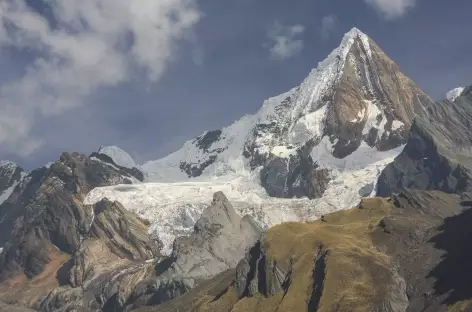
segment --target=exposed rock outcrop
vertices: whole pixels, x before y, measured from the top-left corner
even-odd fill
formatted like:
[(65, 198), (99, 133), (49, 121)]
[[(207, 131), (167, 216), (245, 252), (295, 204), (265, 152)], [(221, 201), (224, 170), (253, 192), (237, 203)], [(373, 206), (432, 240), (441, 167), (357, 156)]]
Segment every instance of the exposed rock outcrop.
[[(349, 154), (359, 147), (361, 141), (365, 141), (370, 145), (382, 150), (387, 150), (404, 144), (407, 140), (410, 127), (416, 114), (421, 113), (424, 105), (430, 104), (431, 100), (416, 84), (402, 73), (398, 65), (388, 57), (370, 37), (367, 45), (360, 35), (355, 40), (348, 54), (343, 73), (339, 80), (335, 91), (332, 95), (332, 104), (327, 122), (327, 134), (338, 139), (332, 154), (341, 158)], [(372, 117), (378, 120), (372, 125), (368, 125)]]
[(144, 176), (143, 172), (139, 169), (135, 167), (129, 168), (122, 166), (121, 166), (114, 161), (113, 158), (108, 155), (104, 153), (101, 153), (100, 150), (97, 152), (92, 153), (89, 157), (92, 159), (96, 158), (97, 159), (103, 162), (112, 166), (122, 174), (122, 175), (136, 178), (138, 181), (143, 182), (144, 180)]
[(305, 148), (298, 150), (296, 154), (292, 155), (288, 158), (279, 157), (272, 155), (270, 159), (262, 169), (260, 173), (261, 184), (270, 196), (282, 198), (302, 197), (306, 196), (311, 199), (320, 198), (324, 193), (330, 180), (329, 169), (320, 169), (317, 164), (313, 162), (312, 158), (309, 153), (312, 147), (312, 143), (305, 145)]
[(159, 257), (158, 245), (149, 237), (146, 223), (124, 209), (119, 203), (103, 200), (93, 206), (94, 216), (88, 235), (83, 238), (80, 245), (80, 249), (72, 255), (63, 254), (64, 258), (60, 265), (53, 268), (48, 272), (40, 273), (50, 280), (53, 287), (49, 289), (33, 289), (33, 285), (28, 283), (15, 286), (31, 292), (26, 298), (17, 292), (4, 297), (8, 300), (24, 300), (28, 298), (39, 298), (36, 304), (30, 306), (44, 312), (87, 311), (111, 311), (122, 310), (138, 284), (155, 273), (155, 263)]
[(194, 232), (191, 236), (178, 238), (174, 243), (172, 255), (167, 259), (158, 264), (156, 277), (144, 282), (136, 288), (132, 300), (132, 307), (138, 307), (143, 305), (160, 304), (180, 296), (204, 281), (235, 267), (243, 256), (261, 235), (261, 230), (252, 218), (248, 216), (240, 217), (222, 192), (214, 193), (213, 201), (210, 207), (206, 209), (201, 217), (196, 223)]
[(3, 280), (15, 275), (24, 273), (29, 278), (33, 277), (42, 272), (49, 259), (47, 252), (47, 246), (53, 244), (66, 253), (72, 254), (79, 250), (82, 238), (89, 232), (93, 216), (90, 209), (81, 203), (84, 197), (93, 187), (123, 183), (123, 178), (118, 172), (86, 157), (77, 153), (64, 153), (58, 161), (51, 165), (49, 169), (44, 168), (38, 172), (34, 172), (22, 191), (17, 189), (8, 203), (11, 208), (6, 210), (13, 210), (18, 218), (11, 220), (14, 225), (13, 230), (0, 257), (0, 275)]
[(79, 251), (73, 258), (72, 267), (70, 271), (70, 284), (74, 287), (82, 286), (88, 281), (105, 272), (109, 271), (114, 267), (122, 266), (128, 262), (133, 261), (141, 261), (153, 259), (159, 256), (159, 247), (157, 243), (151, 239), (147, 232), (147, 225), (132, 213), (125, 210), (123, 206), (117, 202), (111, 202), (105, 199), (101, 201), (93, 206), (94, 217), (89, 234), (88, 239), (83, 242)]
[(192, 142), (199, 150), (208, 155), (208, 159), (202, 163), (202, 162), (197, 164), (184, 161), (181, 162), (179, 167), (183, 171), (191, 178), (200, 176), (207, 167), (213, 164), (219, 154), (223, 152), (227, 148), (212, 148), (213, 145), (221, 139), (222, 131), (220, 130), (215, 130), (213, 131), (207, 131), (202, 135), (198, 137)]
[[(55, 289), (51, 292), (42, 300), (38, 310), (42, 312), (90, 311), (102, 312), (100, 311), (123, 311), (124, 307), (128, 302), (132, 295), (134, 290), (141, 282), (154, 274), (155, 264), (151, 261), (147, 262), (143, 261), (132, 263), (128, 261), (111, 256), (106, 257), (102, 256), (102, 260), (108, 260), (109, 267), (105, 267), (105, 262), (96, 264), (93, 268), (94, 269), (103, 264), (103, 267), (99, 267), (100, 272), (93, 271), (92, 276), (88, 277), (86, 282), (80, 287), (61, 286)], [(104, 255), (102, 251), (99, 255)]]
[(411, 188), (427, 190), (439, 190), (449, 193), (460, 193), (472, 190), (472, 88), (466, 88), (460, 97), (456, 98), (453, 102), (446, 100), (437, 102), (429, 106), (425, 112), (417, 117), (412, 127), (408, 142), (403, 152), (396, 158), (394, 162), (387, 166), (380, 176), (377, 187), (377, 195), (382, 196), (387, 196), (405, 188)]
[[(23, 306), (38, 309), (42, 307), (58, 307), (50, 302), (64, 303), (60, 298), (85, 311), (95, 306), (99, 308), (106, 302), (93, 302), (89, 297), (106, 299), (105, 284), (113, 284), (115, 291), (121, 276), (140, 263), (159, 257), (159, 243), (148, 236), (148, 224), (123, 208), (119, 203), (104, 200), (92, 206), (83, 204), (84, 196), (95, 187), (126, 183), (126, 178), (116, 169), (77, 153), (63, 153), (61, 158), (49, 167), (43, 167), (30, 173), (15, 189), (10, 197), (0, 208), (0, 214), (6, 224), (1, 230), (5, 235), (5, 245), (0, 257), (0, 288), (5, 289), (0, 296), (6, 303), (17, 303)], [(41, 303), (45, 296), (53, 290), (61, 296), (49, 295), (49, 303)], [(44, 308), (43, 311), (56, 311)], [(110, 290), (110, 296), (115, 293)], [(152, 264), (146, 265), (152, 268)]]

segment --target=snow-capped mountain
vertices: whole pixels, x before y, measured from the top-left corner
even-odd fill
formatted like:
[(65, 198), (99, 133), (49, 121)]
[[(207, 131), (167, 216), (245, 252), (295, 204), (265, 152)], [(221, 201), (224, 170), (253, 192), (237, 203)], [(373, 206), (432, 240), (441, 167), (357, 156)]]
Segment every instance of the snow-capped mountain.
[[(345, 35), (341, 43), (300, 85), (283, 94), (266, 100), (257, 114), (245, 116), (231, 125), (220, 130), (206, 132), (193, 140), (186, 142), (181, 149), (162, 159), (148, 162), (140, 167), (146, 183), (129, 186), (112, 186), (93, 190), (86, 199), (91, 204), (105, 197), (119, 201), (151, 222), (151, 230), (162, 239), (168, 253), (176, 236), (190, 232), (202, 211), (208, 205), (214, 191), (223, 191), (241, 214), (251, 215), (265, 227), (287, 221), (314, 219), (326, 213), (356, 205), (362, 197), (374, 194), (376, 181), (383, 168), (399, 154), (406, 141), (415, 114), (423, 114), (432, 102), (369, 37), (354, 28)], [(115, 146), (99, 150), (115, 163), (130, 167), (135, 165), (130, 156)]]
[(452, 102), (456, 100), (463, 92), (465, 88), (461, 87), (459, 87), (447, 92), (446, 97), (446, 99)]
[(98, 151), (97, 153), (109, 156), (110, 158), (117, 166), (126, 168), (130, 169), (137, 168), (139, 167), (134, 161), (130, 155), (121, 149), (116, 146), (110, 146), (104, 147), (102, 146)]
[(134, 161), (130, 155), (118, 147), (116, 146), (109, 146), (105, 147), (103, 146), (96, 152), (91, 154), (90, 157), (92, 160), (96, 160), (101, 162), (121, 172), (124, 177), (127, 177), (130, 183), (137, 182), (141, 182), (145, 179), (142, 171), (140, 167)]
[(0, 205), (6, 201), (11, 195), (16, 186), (21, 182), (25, 175), (23, 169), (16, 164), (12, 162), (8, 161), (0, 161)]
[(379, 150), (388, 150), (404, 144), (410, 126), (415, 112), (421, 111), (423, 105), (427, 106), (431, 101), (414, 83), (400, 72), (397, 65), (387, 57), (374, 42), (357, 29), (353, 29), (344, 36), (340, 46), (336, 49), (298, 86), (285, 93), (267, 100), (256, 114), (244, 117), (230, 126), (221, 130), (209, 131), (192, 141), (187, 142), (181, 149), (165, 158), (144, 164), (143, 168), (148, 174), (148, 181), (168, 181), (181, 180), (185, 177), (239, 175), (265, 165), (274, 157), (286, 159), (304, 152), (316, 150), (316, 146), (326, 137), (332, 150), (330, 154), (336, 158), (344, 158), (362, 146), (374, 147)]

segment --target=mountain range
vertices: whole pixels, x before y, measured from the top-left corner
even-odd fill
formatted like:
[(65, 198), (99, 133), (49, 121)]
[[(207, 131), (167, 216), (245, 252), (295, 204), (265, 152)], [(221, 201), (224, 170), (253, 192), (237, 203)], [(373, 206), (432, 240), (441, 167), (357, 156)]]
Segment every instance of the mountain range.
[(458, 88), (448, 93), (445, 100), (435, 102), (401, 71), (398, 65), (368, 36), (355, 28), (344, 36), (339, 47), (317, 66), (300, 85), (283, 94), (266, 100), (258, 112), (244, 117), (224, 129), (205, 132), (165, 158), (138, 165), (126, 152), (115, 146), (102, 147), (92, 155), (65, 152), (54, 162), (27, 173), (13, 162), (0, 162), (0, 311), (250, 311), (467, 311), (472, 305), (472, 291), (467, 266), (470, 259), (467, 242), (472, 233), (468, 226), (472, 202), (472, 87)]

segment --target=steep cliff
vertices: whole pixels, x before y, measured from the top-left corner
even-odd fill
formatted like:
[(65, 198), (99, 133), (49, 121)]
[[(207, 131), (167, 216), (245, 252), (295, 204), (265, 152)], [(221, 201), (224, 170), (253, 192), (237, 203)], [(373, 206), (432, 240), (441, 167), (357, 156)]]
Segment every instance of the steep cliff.
[(396, 158), (394, 162), (387, 166), (379, 178), (377, 192), (378, 196), (387, 196), (404, 188), (411, 188), (427, 190), (439, 190), (450, 193), (460, 193), (472, 190), (472, 86), (464, 89), (462, 95), (452, 101), (446, 100), (437, 102), (428, 106), (425, 113), (418, 116), (413, 124), (408, 142), (402, 153)]

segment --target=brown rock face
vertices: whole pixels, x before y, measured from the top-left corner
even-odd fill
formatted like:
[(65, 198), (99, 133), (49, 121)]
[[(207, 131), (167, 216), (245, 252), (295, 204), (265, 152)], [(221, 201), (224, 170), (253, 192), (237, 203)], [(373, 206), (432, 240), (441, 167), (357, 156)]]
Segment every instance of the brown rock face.
[[(329, 116), (327, 123), (327, 133), (338, 140), (332, 155), (341, 158), (346, 156), (359, 147), (362, 140), (381, 150), (388, 150), (406, 143), (410, 127), (416, 114), (422, 114), (425, 108), (431, 104), (432, 100), (410, 79), (401, 72), (399, 66), (384, 53), (373, 40), (368, 39), (368, 48), (360, 37), (356, 37), (347, 57), (344, 67), (344, 71), (332, 97), (333, 103), (330, 107)], [(369, 118), (373, 118), (377, 121), (372, 125), (367, 134), (362, 133)]]
[(84, 241), (81, 246), (81, 250), (74, 256), (72, 269), (70, 271), (70, 283), (73, 287), (82, 286), (85, 282), (113, 269), (122, 266), (129, 264), (134, 261), (141, 261), (153, 259), (159, 255), (158, 244), (150, 238), (147, 233), (148, 229), (144, 222), (137, 218), (135, 214), (127, 211), (119, 202), (112, 202), (105, 199), (99, 202), (92, 207), (95, 216), (91, 226), (89, 238)]
[(412, 126), (408, 142), (400, 155), (390, 164), (384, 170), (378, 180), (377, 196), (389, 196), (405, 187), (410, 188), (429, 190), (438, 190), (448, 193), (454, 193), (459, 194), (472, 191), (472, 88), (470, 87), (465, 89), (462, 95), (453, 102), (447, 100), (439, 101), (428, 107), (425, 114), (416, 118)]
[(310, 176), (307, 180), (311, 182), (311, 185), (308, 186), (308, 192), (309, 198), (320, 198), (324, 194), (331, 179), (329, 174), (329, 170), (327, 169), (316, 169), (309, 172)]
[[(11, 224), (12, 229), (0, 257), (0, 299), (8, 303), (13, 303), (30, 308), (40, 308), (44, 311), (60, 311), (57, 305), (64, 304), (57, 296), (86, 311), (93, 311), (93, 306), (101, 307), (104, 303), (89, 300), (87, 296), (97, 296), (107, 300), (117, 292), (115, 282), (122, 282), (124, 287), (129, 280), (129, 292), (146, 274), (148, 267), (152, 268), (152, 263), (148, 264), (144, 261), (160, 257), (158, 243), (149, 236), (147, 223), (125, 209), (120, 203), (104, 200), (92, 206), (83, 204), (84, 196), (94, 188), (127, 182), (121, 172), (99, 161), (95, 161), (79, 153), (65, 153), (49, 169), (43, 168), (32, 173), (0, 209), (0, 215)], [(47, 302), (41, 302), (48, 293), (54, 290), (55, 295), (51, 294)], [(129, 277), (134, 274), (139, 274), (138, 282)], [(112, 287), (105, 292), (103, 282), (108, 280), (107, 287)]]
[(53, 244), (66, 253), (72, 254), (78, 250), (82, 239), (89, 232), (92, 217), (90, 208), (83, 205), (83, 198), (94, 187), (123, 183), (123, 178), (119, 173), (77, 153), (64, 153), (59, 161), (53, 164), (48, 170), (43, 170), (39, 177), (33, 177), (23, 190), (18, 189), (12, 197), (13, 202), (9, 202), (10, 210), (14, 210), (17, 219), (9, 220), (14, 224), (13, 231), (0, 257), (0, 275), (3, 280), (17, 273), (24, 273), (30, 278), (42, 272), (49, 259), (47, 252), (47, 246)]

